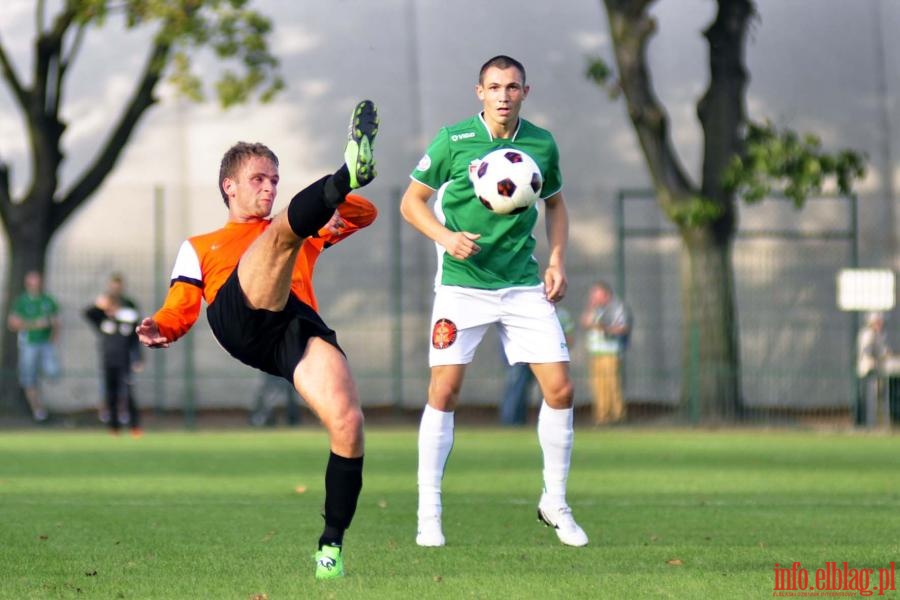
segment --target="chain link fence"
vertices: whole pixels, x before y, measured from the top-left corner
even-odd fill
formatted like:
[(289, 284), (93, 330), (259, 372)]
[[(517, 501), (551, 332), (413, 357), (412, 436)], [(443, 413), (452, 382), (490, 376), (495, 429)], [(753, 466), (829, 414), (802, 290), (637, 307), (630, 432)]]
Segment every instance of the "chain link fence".
[[(735, 240), (733, 257), (740, 336), (742, 411), (733, 418), (773, 423), (850, 422), (856, 400), (853, 340), (859, 324), (855, 314), (839, 312), (835, 302), (835, 275), (840, 268), (856, 266), (855, 198), (819, 198), (798, 212), (785, 201), (769, 200), (740, 210), (740, 231)], [(684, 383), (699, 363), (684, 360), (691, 347), (684, 339), (679, 273), (680, 239), (647, 192), (566, 189), (573, 231), (568, 257), (569, 295), (562, 305), (577, 316), (590, 284), (598, 278), (609, 280), (630, 306), (636, 323), (623, 365), (623, 385), (630, 423), (693, 423), (695, 416)], [(402, 222), (398, 210), (401, 188), (371, 197), (381, 211), (372, 227), (327, 250), (319, 262), (315, 283), (321, 311), (347, 353), (365, 406), (417, 412), (424, 404), (428, 379), (427, 346), (435, 261), (434, 245)], [(108, 190), (73, 222), (51, 248), (46, 285), (62, 306), (63, 381), (43, 388), (51, 413), (89, 411), (101, 401), (96, 337), (80, 313), (103, 289), (111, 271), (124, 273), (127, 290), (146, 314), (157, 307), (168, 286), (169, 272), (186, 226), (174, 192), (147, 185)], [(145, 350), (146, 368), (136, 379), (138, 402), (146, 410), (184, 413), (190, 425), (200, 411), (251, 410), (264, 378), (226, 355), (212, 337), (203, 314), (192, 332), (167, 350)], [(468, 370), (461, 401), (464, 406), (494, 407), (501, 399), (505, 367), (496, 334), (489, 334)], [(576, 388), (576, 404), (586, 411), (591, 403), (583, 332), (578, 331), (572, 349), (571, 369)], [(98, 237), (93, 222), (106, 213), (113, 198), (129, 197), (127, 215), (119, 211), (104, 235)], [(223, 211), (211, 217), (192, 215), (192, 233), (210, 230), (225, 222)], [(187, 190), (218, 210), (222, 205), (205, 190)], [(538, 258), (543, 262), (547, 245), (538, 226)]]
[[(856, 405), (855, 338), (859, 325), (858, 314), (839, 311), (836, 299), (836, 277), (840, 268), (857, 267), (856, 199), (851, 197), (823, 197), (810, 200), (800, 211), (785, 199), (771, 199), (739, 209), (739, 229), (733, 244), (734, 281), (739, 341), (741, 398), (732, 420), (771, 423), (804, 423), (823, 421), (850, 424)], [(676, 229), (661, 216), (652, 192), (625, 189), (618, 194), (617, 283), (636, 316), (636, 326), (624, 371), (626, 395), (632, 405), (633, 419), (654, 418), (677, 422), (697, 422), (696, 398), (689, 382), (698, 378), (700, 340), (697, 328), (683, 327), (680, 273), (681, 241)]]

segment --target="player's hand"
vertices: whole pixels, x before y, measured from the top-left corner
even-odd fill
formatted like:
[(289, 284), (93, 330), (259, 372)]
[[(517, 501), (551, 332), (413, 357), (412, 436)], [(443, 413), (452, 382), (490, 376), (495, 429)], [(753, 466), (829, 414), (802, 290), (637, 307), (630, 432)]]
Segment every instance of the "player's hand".
[(544, 277), (545, 294), (548, 300), (555, 303), (563, 299), (567, 290), (567, 280), (564, 269), (559, 266), (550, 266), (545, 270)]
[(167, 348), (171, 343), (169, 339), (160, 335), (159, 329), (157, 324), (153, 319), (148, 317), (142, 320), (135, 330), (141, 343), (150, 348)]
[(481, 248), (475, 241), (481, 237), (480, 234), (475, 234), (467, 232), (449, 232), (449, 234), (441, 244), (450, 255), (460, 260), (464, 260), (478, 253)]

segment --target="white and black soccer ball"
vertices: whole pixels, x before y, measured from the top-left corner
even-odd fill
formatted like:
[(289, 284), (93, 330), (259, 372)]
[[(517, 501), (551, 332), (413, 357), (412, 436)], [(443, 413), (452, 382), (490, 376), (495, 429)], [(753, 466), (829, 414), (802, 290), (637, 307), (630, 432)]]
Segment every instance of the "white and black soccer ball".
[(495, 213), (505, 215), (518, 214), (528, 209), (539, 199), (543, 181), (540, 169), (532, 157), (520, 150), (511, 148), (502, 148), (489, 153), (479, 161), (474, 161), (470, 166), (469, 175), (477, 198), (484, 206)]

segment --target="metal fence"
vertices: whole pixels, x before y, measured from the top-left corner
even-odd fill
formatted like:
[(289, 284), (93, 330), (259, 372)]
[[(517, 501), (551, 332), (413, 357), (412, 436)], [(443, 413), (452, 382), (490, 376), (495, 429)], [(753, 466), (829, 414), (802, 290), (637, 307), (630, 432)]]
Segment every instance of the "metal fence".
[[(736, 294), (740, 324), (744, 406), (751, 410), (740, 416), (780, 423), (825, 419), (848, 421), (857, 398), (852, 368), (857, 317), (836, 309), (834, 288), (837, 269), (856, 265), (856, 207), (854, 198), (819, 198), (798, 212), (785, 201), (771, 200), (740, 210), (741, 227), (734, 246)], [(631, 422), (691, 423), (688, 399), (682, 398), (683, 353), (678, 265), (680, 242), (673, 228), (661, 215), (651, 194), (625, 191), (615, 195), (596, 190), (567, 190), (574, 234), (567, 261), (571, 292), (563, 304), (576, 315), (591, 283), (599, 277), (612, 281), (635, 315), (635, 327), (624, 365), (624, 388)], [(428, 376), (426, 348), (435, 262), (433, 244), (401, 222), (398, 208), (400, 188), (371, 199), (380, 207), (380, 218), (367, 230), (328, 250), (319, 262), (315, 283), (322, 313), (347, 352), (365, 405), (415, 410), (424, 405)], [(129, 208), (106, 238), (87, 243), (80, 231), (104, 206), (86, 212), (51, 248), (47, 288), (62, 304), (64, 380), (44, 389), (51, 412), (75, 412), (91, 409), (99, 400), (99, 371), (94, 335), (80, 313), (103, 288), (110, 271), (124, 272), (129, 292), (147, 313), (160, 303), (181, 237), (170, 233), (182, 229), (173, 196), (146, 185), (111, 193), (129, 198)], [(263, 377), (227, 356), (211, 336), (204, 316), (188, 336), (165, 351), (147, 351), (147, 369), (136, 378), (140, 406), (161, 411), (183, 411), (191, 424), (197, 411), (251, 408)], [(466, 374), (462, 405), (493, 406), (501, 396), (504, 370), (497, 336), (489, 335)], [(578, 406), (591, 404), (582, 332), (572, 348), (572, 369)], [(207, 226), (193, 226), (194, 233), (219, 226), (224, 212)], [(546, 256), (543, 235), (537, 235), (539, 256)], [(190, 190), (209, 198), (208, 191)]]
[[(835, 279), (839, 269), (858, 266), (855, 197), (823, 197), (810, 200), (800, 211), (785, 199), (772, 199), (739, 208), (739, 229), (734, 241), (733, 256), (740, 350), (741, 414), (731, 415), (737, 419), (771, 422), (807, 422), (821, 418), (849, 422), (858, 398), (854, 369), (856, 333), (859, 325), (858, 315), (837, 310)], [(683, 392), (682, 381), (697, 376), (697, 332), (682, 328), (679, 268), (681, 242), (676, 229), (661, 216), (652, 191), (624, 190), (618, 193), (617, 284), (636, 315), (636, 326), (624, 371), (626, 395), (637, 410), (676, 421), (695, 422), (697, 413), (690, 392)]]

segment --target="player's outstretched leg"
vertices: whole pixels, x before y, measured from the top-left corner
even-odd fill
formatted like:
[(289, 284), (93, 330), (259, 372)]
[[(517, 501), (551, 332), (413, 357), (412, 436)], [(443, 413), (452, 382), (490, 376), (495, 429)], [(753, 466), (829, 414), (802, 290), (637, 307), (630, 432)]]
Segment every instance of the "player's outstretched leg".
[(315, 234), (333, 215), (338, 206), (345, 201), (346, 195), (353, 190), (368, 184), (375, 178), (374, 142), (378, 129), (379, 121), (376, 107), (371, 100), (363, 100), (356, 105), (351, 116), (347, 143), (344, 154), (345, 163), (333, 174), (322, 178), (301, 191), (292, 198), (286, 211), (287, 221), (294, 234), (301, 239)]
[(375, 104), (370, 100), (363, 100), (357, 104), (351, 116), (348, 135), (348, 142), (344, 152), (345, 163), (349, 172), (351, 189), (356, 189), (370, 183), (376, 176), (374, 156), (374, 140), (378, 130), (379, 120)]

